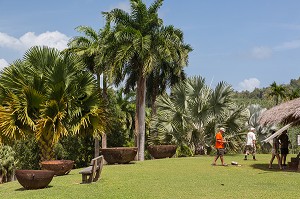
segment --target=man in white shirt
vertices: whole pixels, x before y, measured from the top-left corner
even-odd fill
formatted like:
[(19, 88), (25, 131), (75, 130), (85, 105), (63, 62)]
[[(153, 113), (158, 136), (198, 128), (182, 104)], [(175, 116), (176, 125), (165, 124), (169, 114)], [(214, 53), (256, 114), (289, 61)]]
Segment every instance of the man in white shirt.
[(247, 160), (247, 156), (251, 153), (253, 157), (253, 160), (256, 160), (255, 156), (256, 152), (256, 135), (254, 134), (255, 128), (251, 127), (249, 132), (247, 134), (247, 140), (246, 145), (244, 150), (245, 156), (244, 160)]

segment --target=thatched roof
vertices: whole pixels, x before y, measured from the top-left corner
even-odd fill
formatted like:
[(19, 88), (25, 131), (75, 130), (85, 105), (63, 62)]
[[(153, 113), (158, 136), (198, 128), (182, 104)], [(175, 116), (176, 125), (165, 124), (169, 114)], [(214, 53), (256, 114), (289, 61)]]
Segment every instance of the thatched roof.
[(260, 124), (264, 125), (269, 124), (279, 124), (277, 123), (286, 124), (293, 123), (293, 125), (300, 125), (300, 98), (296, 98), (298, 99), (291, 100), (280, 104), (262, 113), (259, 119)]

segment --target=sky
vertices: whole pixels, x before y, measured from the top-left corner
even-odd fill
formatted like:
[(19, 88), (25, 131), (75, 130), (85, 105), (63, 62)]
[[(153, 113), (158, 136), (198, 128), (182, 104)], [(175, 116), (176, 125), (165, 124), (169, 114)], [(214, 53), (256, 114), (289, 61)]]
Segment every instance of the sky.
[[(185, 70), (188, 76), (200, 76), (204, 77), (208, 85), (214, 86), (221, 81), (225, 81), (238, 91), (247, 90), (252, 91), (256, 88), (262, 88), (267, 87), (275, 81), (278, 84), (288, 84), (291, 79), (298, 79), (300, 75), (300, 0), (294, 0), (211, 0), (164, 0), (163, 4), (159, 11), (159, 16), (163, 19), (164, 25), (171, 25), (183, 31), (185, 43), (190, 44), (193, 50), (189, 55), (189, 63)], [(17, 59), (22, 59), (25, 51), (33, 45), (45, 45), (62, 50), (67, 47), (67, 43), (72, 37), (82, 35), (74, 29), (79, 25), (89, 26), (96, 30), (103, 28), (105, 21), (101, 12), (117, 8), (130, 12), (129, 0), (53, 0), (49, 1), (33, 0), (0, 0), (0, 69), (2, 69)], [(144, 0), (148, 7), (154, 0)]]

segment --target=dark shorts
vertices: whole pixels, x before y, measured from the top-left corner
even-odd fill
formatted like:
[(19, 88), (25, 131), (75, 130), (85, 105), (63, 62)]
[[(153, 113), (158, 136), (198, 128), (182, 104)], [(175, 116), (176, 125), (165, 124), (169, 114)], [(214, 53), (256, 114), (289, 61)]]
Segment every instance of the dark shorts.
[(287, 148), (281, 148), (280, 150), (281, 154), (289, 154), (289, 149)]
[(223, 148), (218, 148), (217, 151), (217, 155), (220, 156), (224, 156), (225, 152), (225, 149)]

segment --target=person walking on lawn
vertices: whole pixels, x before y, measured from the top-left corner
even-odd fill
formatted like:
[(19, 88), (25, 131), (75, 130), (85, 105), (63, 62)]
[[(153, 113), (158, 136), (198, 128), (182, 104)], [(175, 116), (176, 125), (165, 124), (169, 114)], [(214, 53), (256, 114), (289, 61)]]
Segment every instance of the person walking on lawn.
[(256, 161), (256, 156), (255, 158), (256, 152), (256, 136), (254, 132), (255, 132), (255, 128), (251, 127), (249, 132), (247, 134), (247, 138), (246, 145), (244, 150), (244, 154), (245, 154), (244, 160), (247, 160), (247, 156), (251, 153), (254, 161), (255, 159)]
[(227, 166), (226, 162), (225, 164), (224, 162), (224, 158), (223, 158), (225, 151), (225, 144), (226, 142), (224, 138), (223, 139), (223, 135), (225, 132), (225, 128), (220, 128), (218, 133), (216, 135), (216, 141), (215, 148), (217, 149), (217, 153), (214, 159), (214, 163), (213, 161), (212, 165), (216, 165), (216, 162), (219, 157), (220, 157), (220, 158), (222, 165), (223, 166)]
[[(277, 137), (274, 137), (273, 140), (272, 151), (272, 155), (269, 165), (269, 169), (270, 169), (274, 168), (272, 166), (273, 161), (275, 158), (276, 157), (278, 162), (279, 168), (280, 169), (282, 169), (280, 156), (279, 153), (279, 141)], [(272, 130), (272, 135), (277, 131), (273, 130)]]
[(285, 130), (278, 138), (280, 145), (281, 161), (281, 165), (283, 166), (287, 166), (286, 163), (286, 159), (287, 155), (289, 152), (289, 151), (288, 147), (290, 142), (289, 141), (288, 135), (287, 134), (287, 130)]

